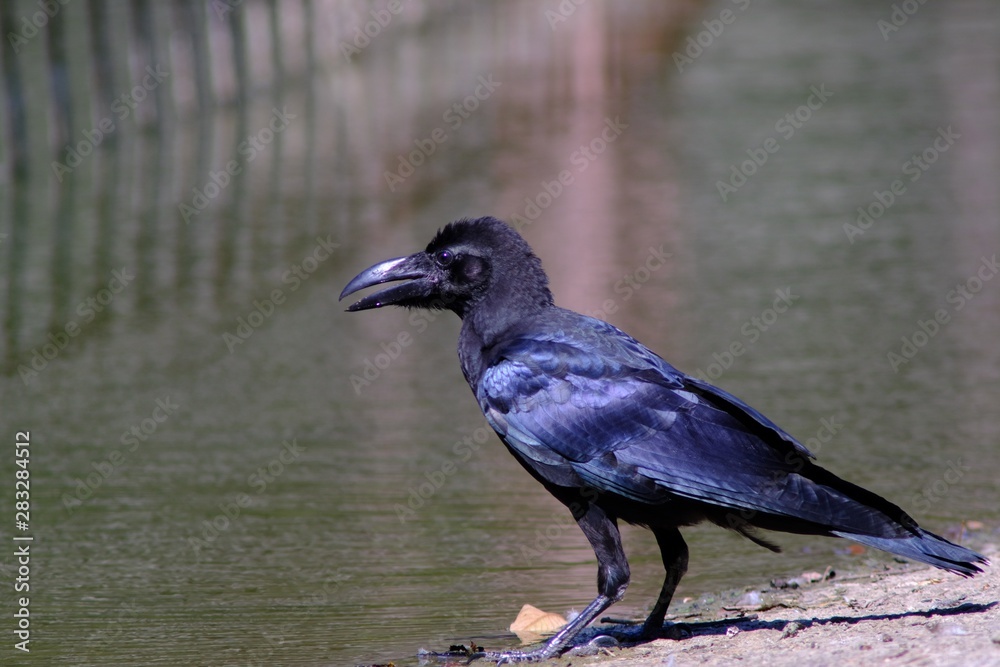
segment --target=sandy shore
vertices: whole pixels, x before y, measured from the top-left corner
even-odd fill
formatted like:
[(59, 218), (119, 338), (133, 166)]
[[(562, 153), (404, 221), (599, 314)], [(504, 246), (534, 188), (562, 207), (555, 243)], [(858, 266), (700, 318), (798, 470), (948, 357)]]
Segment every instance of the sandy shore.
[(720, 602), (714, 609), (691, 609), (679, 604), (669, 633), (678, 638), (662, 639), (637, 645), (598, 650), (595, 655), (568, 655), (550, 664), (597, 665), (604, 667), (634, 667), (652, 665), (725, 665), (786, 667), (869, 665), (972, 666), (1000, 665), (1000, 554), (996, 545), (979, 546), (992, 563), (985, 573), (970, 579), (914, 564), (902, 565), (874, 573), (848, 574), (810, 583), (800, 578), (782, 589), (766, 583), (733, 600)]

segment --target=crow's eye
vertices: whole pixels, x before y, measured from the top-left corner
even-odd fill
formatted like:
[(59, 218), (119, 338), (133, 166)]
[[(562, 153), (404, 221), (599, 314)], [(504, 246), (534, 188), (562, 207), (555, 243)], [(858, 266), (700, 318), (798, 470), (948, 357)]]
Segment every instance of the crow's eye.
[(451, 251), (445, 250), (441, 250), (436, 253), (435, 258), (437, 263), (442, 267), (447, 267), (451, 265), (454, 260), (455, 256)]

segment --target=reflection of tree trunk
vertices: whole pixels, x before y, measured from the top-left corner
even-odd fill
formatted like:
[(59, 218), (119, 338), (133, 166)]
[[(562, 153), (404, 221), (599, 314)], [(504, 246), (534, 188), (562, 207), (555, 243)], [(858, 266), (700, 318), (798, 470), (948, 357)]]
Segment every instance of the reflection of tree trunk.
[[(235, 111), (237, 120), (234, 130), (232, 149), (228, 154), (244, 166), (231, 175), (231, 180), (226, 188), (227, 204), (216, 225), (217, 231), (215, 262), (215, 293), (217, 306), (224, 306), (232, 302), (235, 295), (229, 293), (230, 286), (235, 277), (240, 227), (245, 220), (247, 189), (246, 183), (249, 169), (240, 156), (240, 146), (248, 135), (249, 122), (248, 118), (249, 110), (246, 105), (240, 105)], [(212, 220), (206, 216), (206, 223)]]
[[(997, 428), (995, 421), (983, 416), (996, 414), (996, 393), (983, 389), (1000, 386), (1000, 348), (996, 344), (1000, 321), (1000, 277), (991, 265), (1000, 254), (1000, 193), (997, 188), (1000, 160), (1000, 48), (995, 39), (984, 38), (983, 25), (989, 25), (989, 19), (980, 14), (997, 9), (988, 3), (960, 2), (951, 4), (941, 28), (943, 57), (941, 82), (949, 107), (948, 119), (962, 136), (949, 150), (948, 159), (951, 191), (959, 214), (941, 223), (954, 234), (953, 259), (955, 282), (971, 288), (983, 287), (971, 298), (959, 312), (946, 300), (953, 318), (946, 331), (962, 352), (960, 387), (954, 387), (960, 408), (955, 416), (963, 442), (973, 460), (986, 460), (996, 456)], [(981, 490), (980, 497), (987, 498), (995, 493), (994, 471), (981, 471), (962, 482), (970, 487), (966, 497), (976, 497), (975, 484)]]
[(7, 283), (6, 298), (6, 310), (3, 323), (5, 335), (5, 352), (4, 369), (5, 373), (14, 373), (21, 351), (20, 335), (23, 317), (25, 268), (27, 256), (29, 216), (29, 183), (27, 178), (17, 177), (5, 188), (10, 194), (10, 209), (2, 212), (3, 222), (10, 222), (1, 227), (11, 231), (4, 237), (0, 237), (0, 256), (5, 264), (5, 275)]
[[(269, 162), (267, 208), (266, 215), (254, 216), (255, 226), (254, 232), (255, 242), (253, 267), (255, 273), (264, 273), (269, 268), (291, 258), (284, 256), (283, 249), (288, 245), (287, 232), (285, 225), (285, 201), (282, 196), (283, 150), (285, 132), (274, 132), (272, 143), (266, 148)], [(271, 47), (271, 65), (273, 81), (271, 89), (271, 99), (272, 109), (283, 110), (285, 103), (285, 82), (286, 76), (282, 55), (282, 47), (279, 14), (276, 0), (268, 0)], [(298, 114), (298, 109), (291, 112)]]
[[(358, 54), (346, 59), (339, 44), (352, 42), (355, 28), (373, 20), (370, 12), (304, 1), (279, 5), (277, 1), (207, 4), (199, 0), (181, 0), (167, 7), (148, 0), (130, 0), (124, 13), (108, 0), (88, 0), (83, 10), (86, 34), (71, 31), (61, 9), (26, 47), (48, 56), (46, 90), (28, 97), (48, 99), (51, 113), (27, 118), (21, 77), (30, 63), (4, 39), (5, 158), (14, 175), (28, 173), (28, 137), (49, 135), (59, 164), (67, 163), (66, 153), (105, 121), (114, 127), (73, 159), (51, 201), (11, 189), (9, 238), (0, 240), (5, 257), (15, 249), (44, 256), (46, 301), (31, 310), (45, 312), (45, 323), (22, 322), (17, 257), (7, 287), (8, 355), (16, 354), (18, 330), (64, 326), (73, 305), (105, 286), (110, 271), (123, 264), (136, 273), (134, 294), (113, 305), (160, 312), (201, 298), (216, 313), (249, 299), (287, 263), (299, 259), (300, 240), (333, 231), (338, 242), (386, 244), (391, 237), (406, 247), (426, 236), (413, 222), (424, 207), (453, 186), (470, 193), (492, 169), (516, 175), (494, 190), (498, 202), (463, 212), (508, 216), (568, 169), (574, 179), (525, 233), (545, 258), (562, 303), (592, 313), (612, 291), (617, 266), (641, 260), (648, 240), (669, 217), (613, 199), (632, 160), (620, 137), (583, 171), (569, 162), (572, 152), (600, 137), (606, 118), (628, 115), (606, 103), (642, 74), (647, 52), (632, 45), (654, 43), (664, 9), (623, 10), (608, 4), (583, 5), (554, 30), (532, 3), (469, 8), (459, 21), (450, 6), (403, 9)], [(449, 137), (400, 190), (389, 192), (383, 172), (438, 127)], [(277, 133), (250, 164), (240, 145), (264, 126), (255, 121), (286, 105), (300, 118), (290, 132)], [(505, 84), (454, 127), (441, 114), (462, 101), (490, 74)], [(36, 206), (53, 226), (43, 245), (18, 227)], [(0, 21), (17, 33), (23, 16), (11, 16), (12, 3), (0, 3)], [(213, 196), (205, 196), (232, 159), (241, 166)], [(25, 188), (35, 194), (57, 182), (48, 168)], [(151, 69), (169, 75), (131, 99)], [(634, 229), (641, 220), (648, 233), (623, 238), (619, 229)], [(469, 58), (452, 58), (456, 43), (468, 49)], [(83, 281), (72, 280), (80, 266), (85, 267)], [(213, 288), (197, 289), (202, 278)]]
[[(112, 270), (118, 268), (114, 251), (116, 239), (123, 226), (128, 226), (128, 211), (121, 206), (121, 199), (124, 189), (120, 187), (123, 157), (121, 148), (122, 142), (110, 143), (94, 157), (94, 192), (93, 196), (97, 233), (93, 248), (94, 260), (91, 293), (95, 293), (106, 286)], [(140, 268), (132, 265), (129, 269), (134, 272)]]
[(212, 113), (215, 103), (212, 87), (212, 70), (211, 51), (209, 47), (209, 28), (207, 24), (206, 8), (200, 0), (184, 0), (179, 7), (179, 22), (183, 28), (182, 36), (186, 35), (190, 42), (191, 60), (198, 114), (203, 119)]
[(51, 97), (51, 116), (53, 121), (49, 134), (53, 145), (61, 148), (69, 143), (74, 127), (74, 117), (72, 105), (72, 93), (70, 84), (65, 13), (57, 12), (48, 20), (46, 45), (47, 49)]
[[(78, 174), (74, 172), (63, 175), (56, 186), (56, 201), (53, 211), (53, 227), (51, 262), (52, 296), (52, 307), (50, 314), (49, 330), (54, 332), (62, 328), (70, 312), (69, 305), (71, 293), (72, 255), (72, 239), (74, 231), (76, 185)], [(51, 92), (51, 116), (53, 120), (50, 135), (53, 147), (53, 160), (59, 161), (64, 148), (70, 144), (74, 123), (67, 51), (65, 16), (63, 12), (58, 12), (49, 19), (47, 45), (50, 88)]]
[(150, 132), (142, 132), (139, 136), (136, 152), (140, 164), (149, 167), (138, 184), (141, 192), (137, 204), (138, 233), (136, 237), (135, 262), (137, 306), (140, 310), (162, 312), (167, 308), (168, 296), (161, 291), (159, 283), (159, 264), (165, 255), (160, 251), (165, 238), (160, 229), (162, 207), (160, 203), (164, 193), (172, 190), (172, 171), (170, 167), (173, 150), (168, 141), (169, 129), (158, 123)]
[[(169, 73), (169, 68), (162, 67), (163, 63), (168, 62), (167, 56), (158, 50), (157, 27), (153, 8), (149, 0), (132, 0), (132, 27), (137, 45), (134, 56), (135, 65), (132, 69), (133, 86), (143, 81), (148, 72), (157, 68), (166, 69)], [(162, 124), (166, 122), (167, 90), (170, 86), (157, 85), (148, 92), (153, 99), (152, 109), (149, 104), (138, 104), (135, 109), (136, 119), (140, 127), (151, 123)]]
[(51, 254), (52, 308), (50, 314), (49, 331), (61, 330), (72, 314), (70, 303), (72, 293), (73, 239), (76, 223), (78, 205), (76, 201), (78, 174), (74, 172), (65, 175), (55, 188), (55, 204), (52, 210), (53, 245)]
[[(656, 295), (639, 299), (640, 291), (628, 289), (619, 266), (639, 270), (644, 279), (651, 248), (669, 251), (678, 242), (676, 227), (676, 182), (662, 179), (673, 174), (662, 146), (630, 131), (629, 97), (633, 87), (663, 88), (651, 78), (662, 75), (650, 54), (668, 53), (691, 6), (676, 6), (658, 21), (636, 15), (620, 15), (606, 5), (580, 5), (566, 21), (558, 23), (547, 43), (537, 34), (534, 41), (551, 45), (543, 68), (520, 70), (512, 59), (498, 78), (526, 82), (506, 90), (498, 103), (501, 138), (495, 164), (504, 187), (498, 198), (497, 214), (510, 220), (515, 213), (529, 220), (523, 231), (544, 259), (559, 304), (641, 331), (662, 333), (667, 325), (674, 292), (669, 280), (672, 263), (652, 277)], [(573, 178), (569, 186), (558, 183), (560, 172)], [(649, 299), (655, 299), (656, 313), (648, 312)], [(667, 121), (654, 118), (665, 131)]]
[(316, 29), (315, 24), (316, 16), (312, 0), (303, 0), (303, 19), (305, 26), (303, 38), (306, 60), (306, 77), (304, 119), (304, 136), (310, 138), (306, 141), (304, 161), (304, 193), (303, 222), (306, 232), (310, 237), (319, 230), (316, 185), (318, 165), (317, 158), (317, 141), (313, 140), (316, 135), (317, 125), (316, 102), (317, 86), (312, 84), (317, 76)]
[[(0, 47), (2, 51), (3, 82), (5, 113), (7, 124), (4, 140), (12, 174), (26, 178), (28, 170), (28, 135), (26, 125), (25, 102), (20, 71), (18, 64), (18, 54), (15, 50), (15, 45), (12, 39), (4, 38)], [(0, 2), (0, 34), (5, 36), (15, 34), (17, 20), (12, 2)]]
[(960, 260), (975, 258), (986, 250), (1000, 250), (1000, 191), (996, 186), (996, 176), (1000, 171), (1000, 118), (997, 113), (983, 113), (987, 109), (1000, 109), (1000, 46), (988, 39), (977, 39), (981, 19), (976, 12), (985, 12), (988, 4), (976, 8), (976, 3), (962, 2), (953, 5), (951, 11), (945, 13), (942, 34), (944, 38), (946, 62), (940, 65), (948, 74), (940, 78), (950, 106), (949, 119), (954, 122), (954, 130), (962, 135), (953, 148), (952, 186), (964, 226), (959, 242)]
[(13, 3), (0, 1), (0, 35), (5, 36), (0, 44), (3, 81), (4, 117), (6, 121), (2, 143), (11, 178), (5, 183), (0, 182), (0, 254), (6, 281), (5, 311), (3, 320), (4, 338), (4, 373), (14, 373), (20, 356), (25, 270), (27, 256), (29, 212), (29, 186), (28, 137), (23, 86), (14, 41), (6, 37), (17, 30)]
[[(112, 50), (112, 41), (108, 23), (109, 19), (109, 11), (107, 0), (90, 0), (87, 4), (92, 66), (94, 75), (95, 93), (92, 97), (92, 108), (97, 119), (112, 118), (111, 105), (116, 96), (114, 69), (114, 54)], [(118, 142), (118, 133), (112, 133), (105, 139), (109, 145)]]

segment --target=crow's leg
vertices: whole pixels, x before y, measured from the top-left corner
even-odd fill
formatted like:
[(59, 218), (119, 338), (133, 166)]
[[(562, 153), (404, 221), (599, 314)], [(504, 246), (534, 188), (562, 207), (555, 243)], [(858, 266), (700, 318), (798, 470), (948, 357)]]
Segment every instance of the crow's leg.
[(584, 513), (576, 519), (592, 546), (598, 559), (598, 596), (572, 621), (565, 626), (542, 647), (533, 651), (485, 652), (473, 656), (495, 661), (499, 664), (541, 661), (557, 656), (575, 637), (582, 630), (610, 606), (622, 598), (629, 582), (630, 571), (622, 545), (616, 519), (608, 516), (598, 505), (589, 504)]
[(657, 539), (666, 573), (661, 592), (650, 614), (644, 624), (641, 633), (643, 638), (654, 638), (658, 636), (662, 629), (665, 614), (678, 584), (687, 570), (688, 564), (688, 548), (679, 531), (676, 527), (653, 527), (652, 531)]

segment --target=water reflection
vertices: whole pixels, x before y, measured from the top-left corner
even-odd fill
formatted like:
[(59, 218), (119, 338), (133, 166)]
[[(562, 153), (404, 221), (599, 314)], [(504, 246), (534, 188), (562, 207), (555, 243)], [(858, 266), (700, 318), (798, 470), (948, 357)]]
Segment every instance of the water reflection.
[[(387, 23), (380, 6), (325, 3), (119, 3), (67, 4), (41, 34), (3, 50), (6, 179), (0, 185), (0, 273), (4, 330), (0, 398), (4, 431), (31, 428), (37, 442), (37, 536), (48, 554), (38, 599), (39, 654), (107, 662), (338, 664), (409, 659), (415, 649), (460, 642), (517, 643), (505, 629), (524, 602), (561, 612), (590, 600), (594, 585), (593, 553), (558, 505), (489, 437), (455, 360), (456, 318), (391, 311), (347, 317), (335, 295), (359, 267), (422, 247), (441, 223), (460, 216), (491, 213), (516, 221), (545, 261), (558, 302), (621, 325), (685, 370), (706, 369), (737, 341), (746, 348), (713, 378), (807, 440), (831, 417), (844, 425), (820, 452), (823, 464), (914, 509), (956, 458), (978, 462), (918, 515), (931, 529), (946, 532), (970, 517), (996, 523), (997, 436), (997, 283), (990, 282), (897, 374), (885, 358), (1000, 246), (995, 183), (998, 171), (996, 11), (988, 2), (929, 7), (887, 42), (876, 29), (877, 8), (752, 7), (680, 73), (672, 56), (710, 15), (694, 4), (588, 2), (556, 22), (537, 4), (404, 3)], [(830, 541), (781, 537), (789, 553), (778, 558), (715, 528), (690, 530), (693, 564), (678, 596), (692, 596), (804, 569), (860, 565)], [(855, 209), (899, 175), (902, 163), (951, 123), (963, 138), (854, 244), (842, 231)], [(834, 95), (725, 203), (715, 184), (824, 82)], [(643, 616), (659, 587), (661, 564), (650, 535), (625, 529), (635, 582), (615, 615)], [(751, 340), (743, 329), (786, 287), (801, 298)], [(0, 33), (18, 32), (36, 3), (0, 3)], [(88, 139), (106, 118), (113, 126), (98, 145)], [(159, 423), (155, 407), (167, 399), (178, 407)], [(281, 461), (288, 438), (303, 450)]]

